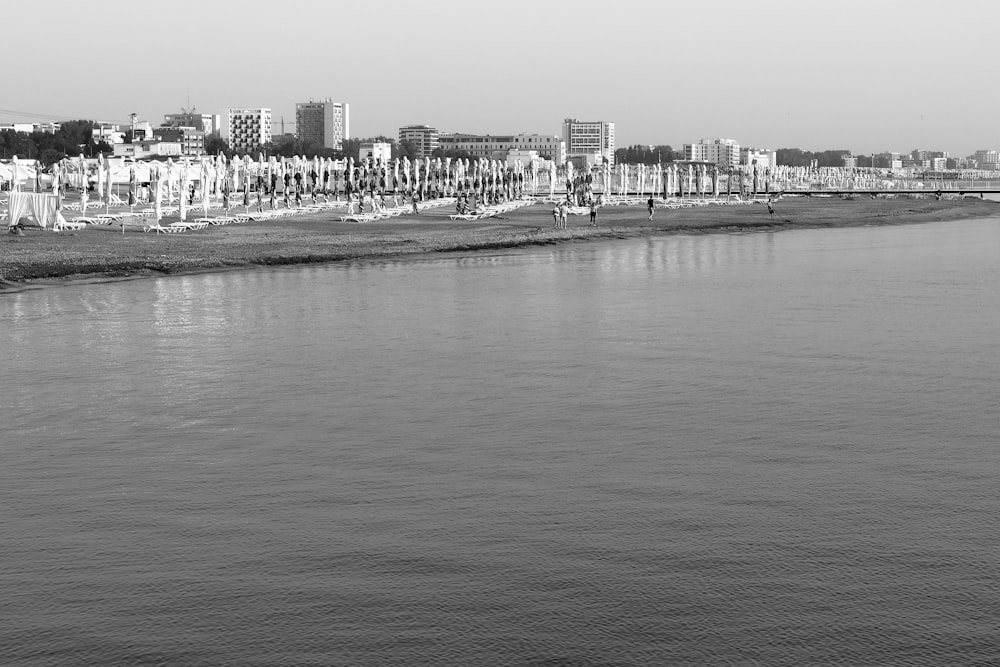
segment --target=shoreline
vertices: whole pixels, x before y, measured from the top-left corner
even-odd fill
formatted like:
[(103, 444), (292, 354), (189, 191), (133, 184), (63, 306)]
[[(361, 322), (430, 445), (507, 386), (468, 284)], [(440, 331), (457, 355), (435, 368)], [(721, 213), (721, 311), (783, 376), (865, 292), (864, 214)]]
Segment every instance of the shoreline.
[(994, 216), (1000, 213), (999, 202), (977, 199), (817, 199), (793, 197), (777, 201), (773, 220), (764, 205), (713, 205), (676, 209), (657, 208), (652, 222), (647, 220), (644, 206), (620, 206), (599, 208), (597, 229), (589, 226), (588, 216), (571, 216), (568, 230), (553, 230), (550, 208), (543, 204), (518, 209), (501, 217), (471, 222), (449, 220), (450, 206), (372, 223), (340, 223), (339, 213), (323, 212), (272, 221), (222, 226), (179, 234), (159, 235), (132, 226), (122, 235), (121, 225), (58, 233), (29, 227), (23, 236), (3, 234), (0, 243), (0, 294), (47, 287), (117, 281), (170, 275), (204, 273), (267, 266), (283, 266), (541, 246), (577, 241), (621, 239), (664, 235), (763, 232), (953, 221)]

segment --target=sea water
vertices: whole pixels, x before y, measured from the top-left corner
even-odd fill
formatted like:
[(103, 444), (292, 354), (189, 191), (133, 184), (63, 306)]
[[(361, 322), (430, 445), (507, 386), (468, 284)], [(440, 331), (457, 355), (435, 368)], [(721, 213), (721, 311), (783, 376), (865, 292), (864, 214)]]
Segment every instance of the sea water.
[(7, 665), (366, 665), (997, 664), (1000, 660), (1000, 447), (1000, 262), (1000, 223), (992, 219), (907, 226), (672, 237), (572, 244), (501, 252), (192, 275), (48, 289), (0, 295), (3, 392), (0, 437), (0, 663)]

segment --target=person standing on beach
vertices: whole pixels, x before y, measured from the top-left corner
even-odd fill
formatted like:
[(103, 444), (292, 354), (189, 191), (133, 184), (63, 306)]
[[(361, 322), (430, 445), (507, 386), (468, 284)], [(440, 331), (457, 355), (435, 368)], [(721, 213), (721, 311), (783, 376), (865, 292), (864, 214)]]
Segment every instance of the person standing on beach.
[(419, 200), (417, 192), (413, 192), (411, 202), (414, 215), (419, 215), (418, 204), (418, 200)]
[(589, 203), (590, 223), (593, 228), (597, 226), (596, 220), (597, 212), (597, 204), (595, 199), (591, 198)]
[(559, 208), (559, 224), (561, 229), (568, 229), (568, 205), (566, 201), (563, 201)]
[(654, 210), (655, 204), (654, 200), (651, 195), (647, 202), (648, 214), (648, 220), (652, 221)]
[(767, 203), (767, 207), (770, 217), (773, 219), (775, 211), (773, 206), (772, 204), (772, 200), (768, 200)]
[(554, 221), (554, 228), (558, 229), (560, 220), (560, 208), (557, 203), (553, 208), (552, 213)]

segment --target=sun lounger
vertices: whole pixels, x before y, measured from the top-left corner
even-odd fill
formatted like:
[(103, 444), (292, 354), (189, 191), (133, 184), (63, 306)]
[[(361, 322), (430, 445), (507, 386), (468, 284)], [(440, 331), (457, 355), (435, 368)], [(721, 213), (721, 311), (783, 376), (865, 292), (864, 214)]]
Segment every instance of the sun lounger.
[(86, 222), (79, 222), (75, 219), (71, 221), (68, 221), (59, 216), (53, 226), (53, 231), (58, 232), (68, 230), (76, 231), (84, 229), (88, 226)]
[(158, 233), (177, 233), (185, 231), (188, 227), (176, 227), (173, 225), (161, 226), (158, 221), (154, 221), (143, 226), (143, 232), (155, 231)]

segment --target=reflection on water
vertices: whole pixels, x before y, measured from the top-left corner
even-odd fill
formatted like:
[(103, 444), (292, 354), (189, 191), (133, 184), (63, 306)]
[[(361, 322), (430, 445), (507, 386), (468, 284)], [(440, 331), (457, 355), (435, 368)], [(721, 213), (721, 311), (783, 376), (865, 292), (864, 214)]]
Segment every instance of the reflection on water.
[(1, 295), (0, 312), (9, 341), (4, 360), (4, 465), (0, 467), (0, 528), (5, 536), (0, 631), (6, 664), (816, 664), (988, 664), (995, 659), (995, 504), (1000, 312), (995, 308), (1000, 230), (993, 220), (903, 227), (641, 239), (473, 254), (191, 275)]

